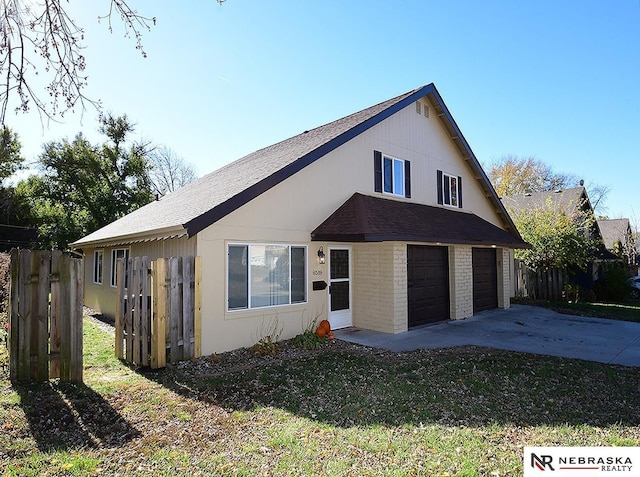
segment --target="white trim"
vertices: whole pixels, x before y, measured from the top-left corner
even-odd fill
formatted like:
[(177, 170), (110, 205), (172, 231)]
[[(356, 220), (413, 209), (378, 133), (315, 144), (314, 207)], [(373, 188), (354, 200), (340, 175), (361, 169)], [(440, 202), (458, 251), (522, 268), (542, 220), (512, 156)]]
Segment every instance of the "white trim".
[[(459, 188), (459, 176), (450, 174), (442, 171), (442, 189), (443, 203), (442, 205), (453, 208), (460, 208), (459, 203), (459, 198), (458, 194)], [(456, 185), (455, 190), (455, 195), (456, 205), (452, 204), (451, 184), (451, 179), (455, 180)], [(445, 186), (446, 181), (448, 181), (449, 187), (449, 194), (447, 197)], [(446, 203), (448, 199), (449, 203)]]
[[(331, 300), (330, 287), (327, 296), (328, 304), (327, 302), (328, 318), (332, 329), (338, 329), (353, 326), (353, 250), (351, 246), (345, 245), (338, 245), (334, 246), (329, 246), (327, 253), (328, 258), (327, 262), (329, 277), (328, 275), (329, 288), (333, 282), (349, 282), (349, 308), (346, 310), (339, 310), (335, 312), (331, 312)], [(331, 250), (348, 250), (349, 265), (348, 278), (346, 279), (339, 279), (333, 280), (331, 276)]]
[[(405, 174), (405, 160), (383, 153), (382, 154), (382, 190), (383, 194), (389, 195), (397, 197), (405, 197), (405, 183), (406, 179)], [(385, 190), (385, 159), (391, 160), (391, 174), (392, 186), (394, 190), (393, 192), (389, 192)], [(396, 173), (396, 161), (401, 164), (401, 178), (400, 185), (402, 189), (401, 193), (395, 192), (396, 186)]]
[(117, 263), (116, 252), (121, 250), (125, 251), (124, 257), (127, 258), (130, 256), (130, 247), (120, 247), (111, 249), (111, 254), (110, 277), (110, 285), (113, 289), (117, 286), (116, 281), (116, 267)]
[[(251, 310), (267, 309), (278, 307), (283, 307), (308, 304), (309, 300), (309, 285), (308, 268), (309, 260), (308, 245), (299, 243), (258, 242), (227, 242), (226, 247), (225, 274), (225, 308), (227, 313), (233, 313)], [(288, 291), (289, 303), (261, 306), (252, 306), (251, 301), (251, 284), (252, 280), (250, 259), (251, 255), (251, 248), (255, 246), (261, 246), (265, 247), (272, 246), (276, 246), (287, 247), (289, 251), (289, 287)], [(247, 306), (242, 308), (229, 308), (229, 248), (234, 246), (247, 248)], [(304, 277), (305, 281), (304, 288), (304, 301), (292, 302), (291, 287), (291, 248), (304, 248)]]
[[(99, 285), (103, 285), (104, 267), (104, 249), (98, 249), (94, 250), (93, 259), (93, 267), (92, 280), (93, 284)], [(99, 281), (96, 281), (96, 274), (97, 258), (98, 253), (101, 257), (100, 266)]]

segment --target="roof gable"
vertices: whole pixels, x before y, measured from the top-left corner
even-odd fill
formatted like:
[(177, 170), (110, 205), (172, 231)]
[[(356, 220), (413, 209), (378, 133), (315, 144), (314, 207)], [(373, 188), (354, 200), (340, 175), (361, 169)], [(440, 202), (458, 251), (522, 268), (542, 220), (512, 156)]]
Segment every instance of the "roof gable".
[(376, 125), (420, 98), (428, 97), (445, 129), (483, 189), (486, 197), (490, 201), (509, 232), (518, 236), (517, 229), (497, 196), (486, 175), (433, 84), (431, 83), (358, 112), (254, 152), (213, 172), (157, 201), (147, 205), (71, 244), (74, 248), (116, 239), (124, 240), (157, 235), (170, 236), (187, 235), (191, 237), (325, 155)]

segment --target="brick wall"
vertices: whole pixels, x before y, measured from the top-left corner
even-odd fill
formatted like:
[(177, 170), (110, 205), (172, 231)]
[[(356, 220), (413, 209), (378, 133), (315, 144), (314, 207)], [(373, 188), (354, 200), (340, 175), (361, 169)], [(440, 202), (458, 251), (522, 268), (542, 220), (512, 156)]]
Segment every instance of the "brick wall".
[(472, 248), (467, 246), (449, 246), (449, 253), (450, 308), (450, 318), (454, 320), (467, 318), (473, 315), (473, 283), (472, 260)]
[(509, 249), (497, 249), (497, 264), (498, 294), (498, 306), (505, 309), (510, 308), (510, 298), (512, 294), (511, 277), (511, 264), (513, 263)]
[(399, 333), (407, 330), (407, 296), (406, 273), (406, 245), (392, 242), (358, 244), (354, 247), (353, 288), (353, 326), (389, 333)]

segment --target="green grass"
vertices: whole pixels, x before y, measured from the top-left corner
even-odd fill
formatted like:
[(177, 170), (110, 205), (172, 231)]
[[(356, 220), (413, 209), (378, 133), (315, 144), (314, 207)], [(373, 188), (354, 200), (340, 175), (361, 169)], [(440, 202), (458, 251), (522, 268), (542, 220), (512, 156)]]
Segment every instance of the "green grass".
[(228, 475), (232, 476), (283, 475), (460, 476), (521, 475), (523, 446), (640, 446), (640, 369), (550, 357), (471, 348), (406, 353), (338, 351), (326, 346), (302, 358), (282, 360), (216, 377), (194, 376), (184, 371), (188, 366), (157, 372), (138, 373), (113, 358), (113, 337), (85, 320), (85, 385), (65, 385), (56, 381), (43, 385), (12, 385), (0, 374), (0, 475)]
[(519, 303), (550, 308), (559, 312), (591, 317), (597, 317), (625, 321), (640, 322), (640, 300), (636, 300), (630, 299), (613, 303), (587, 302), (555, 302), (535, 301), (526, 299), (522, 300), (513, 300), (514, 303)]

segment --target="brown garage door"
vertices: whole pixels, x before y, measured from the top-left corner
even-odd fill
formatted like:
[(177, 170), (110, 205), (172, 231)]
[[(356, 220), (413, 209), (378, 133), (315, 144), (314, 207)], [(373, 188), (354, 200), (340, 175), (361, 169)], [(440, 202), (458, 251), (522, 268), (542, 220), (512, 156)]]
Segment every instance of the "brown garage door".
[(474, 313), (485, 310), (498, 308), (497, 289), (497, 276), (496, 253), (495, 249), (472, 248), (472, 255), (473, 279), (473, 309)]
[(448, 258), (448, 252), (446, 247), (407, 245), (408, 307), (408, 326), (410, 327), (443, 320), (448, 320), (450, 316), (449, 299)]

